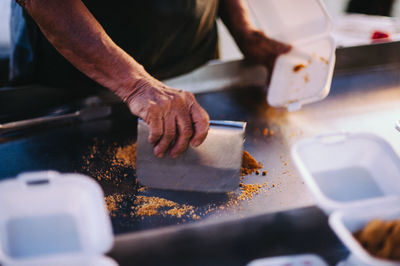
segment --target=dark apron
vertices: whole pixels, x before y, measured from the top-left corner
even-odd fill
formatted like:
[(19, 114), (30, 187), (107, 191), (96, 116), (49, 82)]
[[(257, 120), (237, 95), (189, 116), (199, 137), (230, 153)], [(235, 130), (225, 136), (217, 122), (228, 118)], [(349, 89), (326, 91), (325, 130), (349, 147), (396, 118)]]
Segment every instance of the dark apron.
[[(159, 79), (164, 79), (179, 75), (194, 69), (217, 56), (217, 32), (215, 19), (217, 14), (218, 0), (155, 0), (127, 1), (119, 0), (113, 1), (83, 0), (85, 4), (107, 32), (113, 41), (145, 67), (148, 72)], [(11, 72), (10, 79), (13, 84), (33, 82), (56, 87), (76, 87), (99, 86), (80, 72), (58, 53), (54, 47), (48, 42), (35, 23), (19, 6), (12, 0), (12, 19), (11, 23), (12, 39)]]

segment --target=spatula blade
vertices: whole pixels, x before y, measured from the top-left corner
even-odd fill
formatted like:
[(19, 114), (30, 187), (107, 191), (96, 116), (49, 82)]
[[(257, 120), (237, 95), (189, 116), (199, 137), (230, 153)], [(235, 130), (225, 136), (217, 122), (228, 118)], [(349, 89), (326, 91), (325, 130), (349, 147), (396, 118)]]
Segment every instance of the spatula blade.
[(173, 190), (207, 192), (226, 192), (231, 191), (237, 188), (239, 184), (241, 162), (245, 128), (246, 122), (218, 121), (211, 121), (208, 135), (205, 141), (198, 147), (189, 147), (187, 151), (180, 155), (177, 159), (173, 159), (168, 156), (160, 159), (153, 154), (153, 147), (148, 141), (149, 129), (145, 122), (141, 120), (138, 123), (137, 157), (136, 166), (136, 171), (139, 182), (143, 185), (151, 188)]

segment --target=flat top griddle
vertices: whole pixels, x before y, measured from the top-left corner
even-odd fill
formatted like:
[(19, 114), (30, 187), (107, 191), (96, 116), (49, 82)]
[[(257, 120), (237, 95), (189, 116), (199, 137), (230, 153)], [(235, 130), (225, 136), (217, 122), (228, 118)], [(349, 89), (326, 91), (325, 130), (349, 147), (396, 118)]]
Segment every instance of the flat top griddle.
[[(314, 206), (313, 200), (294, 167), (289, 154), (290, 146), (300, 138), (334, 130), (365, 131), (376, 133), (387, 139), (399, 154), (400, 148), (400, 137), (393, 124), (399, 119), (400, 107), (400, 68), (387, 69), (339, 75), (334, 76), (331, 93), (324, 101), (306, 106), (300, 111), (292, 113), (268, 107), (265, 102), (265, 92), (260, 88), (242, 88), (198, 95), (199, 102), (209, 112), (212, 119), (244, 120), (248, 122), (245, 147), (268, 171), (268, 176), (254, 175), (245, 178), (245, 182), (275, 184), (248, 201), (241, 201), (237, 207), (220, 209), (230, 201), (228, 194), (197, 194), (150, 190), (138, 192), (134, 168), (118, 168), (109, 180), (103, 179), (99, 181), (107, 195), (123, 192), (132, 192), (132, 197), (124, 199), (123, 206), (112, 219), (114, 231), (117, 235), (113, 257), (125, 266), (134, 261), (140, 262), (153, 257), (154, 266), (162, 260), (167, 265), (175, 265), (178, 254), (183, 250), (191, 251), (187, 257), (180, 257), (185, 263), (201, 258), (209, 260), (202, 265), (212, 265), (212, 261), (218, 261), (220, 265), (240, 265), (258, 256), (291, 254), (306, 251), (321, 254), (333, 264), (348, 254), (340, 243), (332, 234), (326, 222), (326, 217)], [(135, 142), (136, 136), (136, 120), (123, 106), (116, 106), (113, 115), (109, 118), (81, 124), (68, 124), (53, 128), (44, 127), (0, 138), (0, 180), (25, 171), (52, 169), (64, 172), (77, 172), (88, 174), (94, 169), (107, 171), (110, 166), (107, 160), (110, 149)], [(180, 218), (167, 216), (130, 217), (131, 208), (137, 194), (167, 198), (181, 204), (192, 204), (201, 219)], [(251, 252), (240, 252), (236, 249), (244, 246), (238, 242), (234, 242), (225, 250), (222, 242), (249, 240), (248, 248), (253, 248)], [(91, 147), (97, 144), (101, 156), (93, 158), (88, 169), (85, 158), (90, 155)], [(278, 237), (274, 232), (280, 233), (279, 248), (266, 237), (271, 234)], [(262, 134), (265, 128), (275, 131), (273, 136)], [(300, 241), (314, 239), (306, 249)], [(165, 254), (165, 245), (173, 245), (170, 249), (170, 254)], [(207, 212), (210, 206), (219, 210)], [(238, 256), (235, 264), (229, 259)], [(235, 232), (237, 237), (227, 237)], [(209, 233), (208, 241), (203, 237)], [(296, 226), (287, 221), (295, 221)], [(249, 226), (255, 222), (257, 226)]]

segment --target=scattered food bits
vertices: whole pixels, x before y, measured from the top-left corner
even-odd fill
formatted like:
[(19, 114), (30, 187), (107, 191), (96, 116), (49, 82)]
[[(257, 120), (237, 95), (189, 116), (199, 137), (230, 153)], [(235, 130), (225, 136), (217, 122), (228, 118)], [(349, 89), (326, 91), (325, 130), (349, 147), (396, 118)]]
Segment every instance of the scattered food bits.
[(263, 136), (267, 136), (269, 132), (269, 129), (267, 128), (266, 127), (263, 131)]
[(115, 217), (116, 215), (116, 211), (118, 211), (121, 202), (123, 201), (124, 197), (122, 194), (114, 194), (112, 195), (106, 196), (104, 199), (106, 203), (107, 209), (109, 213), (112, 217)]
[(127, 167), (132, 166), (130, 167), (136, 168), (136, 143), (133, 143), (128, 145), (121, 147), (118, 148), (115, 155), (114, 164), (115, 164)]
[(136, 216), (152, 216), (158, 214), (158, 209), (162, 207), (174, 207), (177, 205), (175, 202), (171, 201), (161, 198), (157, 197), (137, 196), (137, 197), (134, 203), (134, 204), (138, 206), (132, 207), (135, 211)]
[(140, 187), (138, 190), (138, 192), (143, 192), (147, 190), (149, 188), (145, 187)]
[(238, 200), (250, 199), (250, 200), (252, 199), (254, 195), (259, 194), (260, 190), (262, 187), (262, 185), (258, 184), (245, 184), (241, 183), (240, 186), (241, 191), (241, 195), (238, 198)]
[(365, 227), (353, 234), (354, 236), (365, 249), (372, 255), (380, 258), (399, 261), (400, 259), (400, 219), (391, 221), (386, 221), (375, 219), (367, 223)]
[(298, 64), (297, 66), (296, 64), (293, 68), (293, 72), (298, 72), (302, 69), (306, 67), (304, 64)]
[(320, 59), (321, 61), (328, 65), (329, 64), (329, 60), (328, 60), (325, 58), (321, 56)]
[(243, 176), (251, 174), (262, 168), (263, 166), (258, 163), (247, 151), (243, 151), (242, 156), (242, 160), (241, 175)]
[(192, 206), (186, 205), (181, 206), (183, 207), (175, 207), (169, 210), (165, 211), (165, 214), (172, 216), (174, 216), (180, 218), (186, 214), (187, 212), (192, 211), (194, 207)]
[(270, 130), (270, 134), (272, 137), (275, 133), (273, 130)]
[(153, 216), (158, 214), (171, 216), (179, 218), (189, 215), (193, 217), (195, 215), (199, 219), (200, 217), (194, 214), (194, 206), (188, 205), (185, 204), (181, 205), (177, 203), (163, 198), (157, 197), (137, 196), (137, 197), (134, 203), (136, 206), (132, 207), (135, 216)]
[[(235, 212), (241, 210), (239, 203), (244, 200), (252, 200), (254, 196), (261, 192), (265, 192), (270, 189), (267, 182), (259, 184), (245, 184), (244, 180), (246, 176), (253, 174), (267, 176), (267, 170), (261, 171), (263, 164), (252, 157), (247, 151), (243, 151), (240, 183), (238, 192), (227, 193), (228, 201), (222, 205), (210, 205), (207, 210), (198, 213), (199, 209), (194, 206), (183, 204), (179, 204), (175, 202), (164, 198), (139, 195), (135, 195), (128, 192), (109, 195), (105, 199), (108, 211), (112, 217), (129, 217), (143, 220), (147, 217), (158, 215), (162, 217), (170, 216), (179, 218), (181, 223), (190, 220), (199, 220), (203, 215), (234, 210)], [(136, 167), (136, 143), (131, 143), (122, 147), (115, 143), (108, 147), (98, 145), (105, 143), (96, 140), (94, 146), (90, 150), (90, 154), (84, 157), (83, 165), (89, 174), (101, 181), (103, 180), (115, 182), (117, 186), (124, 180), (130, 175), (125, 172)], [(132, 181), (132, 191), (143, 192), (149, 188), (140, 185), (137, 179)], [(107, 168), (99, 169), (94, 167), (97, 161), (101, 161), (108, 164)], [(274, 131), (266, 128), (262, 133), (268, 135), (273, 135)]]
[(307, 76), (304, 76), (304, 80), (306, 84), (307, 83), (309, 82), (309, 75), (305, 75)]
[[(115, 143), (108, 147), (101, 149), (104, 141), (100, 142), (98, 139), (94, 139), (94, 144), (89, 150), (89, 154), (83, 157), (83, 170), (87, 171), (89, 175), (94, 177), (99, 181), (115, 181), (117, 186), (119, 185), (118, 183), (122, 177), (127, 177), (129, 174), (121, 172), (126, 169), (135, 169), (136, 165), (136, 143), (134, 142), (122, 147), (117, 147), (117, 144)], [(98, 161), (106, 162), (108, 169), (101, 169), (95, 166)]]

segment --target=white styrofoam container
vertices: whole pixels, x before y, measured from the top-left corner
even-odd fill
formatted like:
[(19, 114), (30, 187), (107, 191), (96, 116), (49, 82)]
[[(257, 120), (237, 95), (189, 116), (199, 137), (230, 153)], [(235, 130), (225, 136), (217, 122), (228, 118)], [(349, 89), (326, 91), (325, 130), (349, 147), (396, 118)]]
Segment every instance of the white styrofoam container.
[(360, 229), (369, 221), (375, 218), (386, 219), (400, 218), (400, 159), (388, 142), (376, 135), (368, 133), (341, 133), (321, 134), (313, 138), (301, 140), (292, 147), (292, 157), (300, 173), (315, 199), (318, 206), (330, 215), (329, 222), (334, 231), (352, 253), (351, 258), (342, 265), (400, 265), (400, 263), (391, 262), (372, 257), (357, 241), (351, 234)]
[(354, 208), (369, 201), (386, 201), (388, 198), (400, 195), (400, 159), (391, 146), (383, 139), (377, 135), (366, 133), (332, 133), (324, 135), (320, 135), (313, 138), (301, 140), (292, 147), (292, 156), (297, 167), (300, 173), (315, 199), (317, 204), (328, 214), (335, 210), (342, 210), (348, 208)]
[[(290, 111), (294, 111), (300, 109), (302, 105), (320, 100), (326, 97), (329, 93), (335, 62), (335, 51), (336, 47), (334, 39), (331, 36), (333, 25), (329, 16), (321, 0), (249, 0), (248, 2), (260, 27), (269, 37), (292, 45), (292, 49), (289, 53), (279, 56), (275, 64), (270, 83), (267, 100), (270, 105), (276, 107), (285, 107)], [(295, 66), (303, 63), (304, 68), (296, 72), (293, 70)]]
[(374, 266), (378, 265), (383, 266), (389, 266), (400, 265), (400, 262), (398, 262), (380, 259), (369, 254), (353, 236), (353, 233), (361, 229), (370, 221), (377, 218), (385, 220), (389, 220), (400, 219), (400, 197), (389, 202), (381, 203), (376, 203), (366, 204), (360, 208), (334, 212), (329, 218), (329, 224), (336, 234), (351, 252), (352, 256), (349, 263), (344, 265), (358, 265), (356, 266), (365, 265)]
[(113, 235), (111, 223), (106, 208), (102, 189), (93, 179), (79, 174), (62, 174), (52, 171), (21, 174), (16, 178), (0, 182), (0, 262), (4, 265), (36, 265), (40, 266), (61, 265), (90, 265), (113, 266), (117, 265), (113, 260), (102, 255), (111, 249), (113, 242)]
[(300, 255), (295, 255), (283, 256), (267, 258), (258, 259), (254, 260), (247, 264), (247, 266), (289, 266), (287, 265), (294, 266), (328, 266), (328, 264), (320, 257), (316, 255), (312, 254), (304, 254)]

